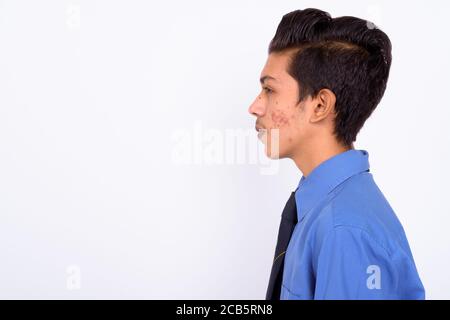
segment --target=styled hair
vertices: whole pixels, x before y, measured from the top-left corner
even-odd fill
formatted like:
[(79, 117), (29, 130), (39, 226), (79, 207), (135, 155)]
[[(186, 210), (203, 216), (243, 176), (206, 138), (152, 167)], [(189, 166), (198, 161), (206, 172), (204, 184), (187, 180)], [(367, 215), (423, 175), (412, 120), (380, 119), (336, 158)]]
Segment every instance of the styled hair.
[(291, 49), (295, 49), (287, 71), (297, 81), (299, 88), (299, 103), (309, 96), (316, 97), (320, 90), (325, 88), (331, 90), (336, 96), (335, 110), (336, 114), (334, 134), (339, 142), (349, 146), (355, 141), (358, 133), (381, 99), (386, 89), (392, 57), (391, 52), (391, 42), (386, 34), (369, 21), (354, 17), (347, 16), (332, 18), (329, 13), (316, 9), (309, 8), (304, 10), (297, 10), (284, 15), (269, 46), (269, 53), (280, 52)]

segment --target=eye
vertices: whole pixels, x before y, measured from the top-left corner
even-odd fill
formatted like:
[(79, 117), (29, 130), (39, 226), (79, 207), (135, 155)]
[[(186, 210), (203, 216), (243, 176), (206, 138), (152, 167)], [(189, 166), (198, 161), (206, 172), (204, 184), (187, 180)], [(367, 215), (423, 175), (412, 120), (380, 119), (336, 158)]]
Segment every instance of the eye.
[(273, 91), (271, 88), (267, 87), (263, 87), (263, 90), (267, 93), (269, 94), (274, 92)]

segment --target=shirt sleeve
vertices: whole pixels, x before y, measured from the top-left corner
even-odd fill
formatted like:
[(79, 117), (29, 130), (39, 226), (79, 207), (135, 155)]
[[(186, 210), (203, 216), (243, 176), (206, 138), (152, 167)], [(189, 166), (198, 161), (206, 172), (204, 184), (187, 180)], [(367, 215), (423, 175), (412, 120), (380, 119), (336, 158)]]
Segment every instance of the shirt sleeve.
[(316, 277), (314, 299), (399, 299), (398, 283), (399, 278), (395, 262), (384, 247), (373, 239), (367, 232), (359, 228), (346, 226), (338, 226), (328, 233), (321, 244), (316, 263)]

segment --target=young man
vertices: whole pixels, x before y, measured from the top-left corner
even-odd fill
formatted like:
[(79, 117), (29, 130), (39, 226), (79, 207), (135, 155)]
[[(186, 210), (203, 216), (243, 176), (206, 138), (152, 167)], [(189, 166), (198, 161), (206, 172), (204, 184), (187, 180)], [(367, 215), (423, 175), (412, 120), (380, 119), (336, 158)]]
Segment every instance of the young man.
[(391, 63), (391, 43), (386, 34), (367, 21), (353, 17), (331, 18), (328, 13), (315, 9), (293, 11), (283, 17), (269, 46), (269, 55), (260, 77), (262, 90), (250, 107), (249, 112), (257, 118), (256, 125), (260, 138), (265, 142), (266, 154), (273, 158), (291, 158), (303, 174), (296, 190), (291, 196), (283, 212), (273, 266), (266, 299), (424, 299), (425, 294), (403, 229), (393, 210), (374, 181), (369, 169), (368, 151), (354, 149), (353, 144), (360, 129), (376, 107), (385, 92)]

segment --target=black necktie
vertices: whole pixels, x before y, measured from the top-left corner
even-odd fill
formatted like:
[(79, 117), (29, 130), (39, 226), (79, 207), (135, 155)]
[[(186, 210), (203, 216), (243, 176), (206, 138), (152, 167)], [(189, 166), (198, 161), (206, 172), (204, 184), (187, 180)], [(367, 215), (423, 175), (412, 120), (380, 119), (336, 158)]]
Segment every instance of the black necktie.
[(288, 246), (292, 233), (297, 222), (297, 212), (295, 198), (295, 192), (292, 193), (284, 208), (282, 213), (274, 259), (271, 272), (266, 296), (266, 300), (278, 300), (280, 299), (284, 262), (284, 256)]

